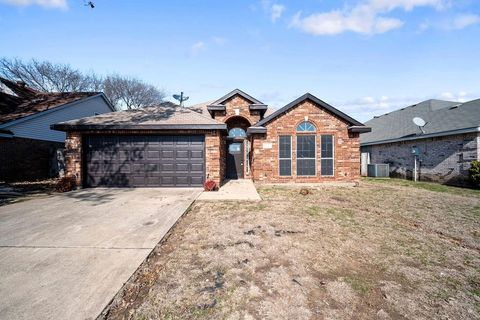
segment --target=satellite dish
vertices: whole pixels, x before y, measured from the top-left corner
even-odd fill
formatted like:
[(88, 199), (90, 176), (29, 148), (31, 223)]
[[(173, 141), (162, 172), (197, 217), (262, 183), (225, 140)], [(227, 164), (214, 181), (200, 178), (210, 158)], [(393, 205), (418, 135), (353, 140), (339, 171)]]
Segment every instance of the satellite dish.
[(182, 105), (183, 107), (183, 102), (188, 100), (189, 98), (188, 96), (184, 96), (184, 92), (181, 92), (179, 96), (179, 94), (175, 94), (174, 93), (173, 98), (179, 101), (181, 107)]
[(415, 117), (412, 119), (414, 124), (420, 127), (424, 127), (426, 124), (425, 120), (419, 117)]

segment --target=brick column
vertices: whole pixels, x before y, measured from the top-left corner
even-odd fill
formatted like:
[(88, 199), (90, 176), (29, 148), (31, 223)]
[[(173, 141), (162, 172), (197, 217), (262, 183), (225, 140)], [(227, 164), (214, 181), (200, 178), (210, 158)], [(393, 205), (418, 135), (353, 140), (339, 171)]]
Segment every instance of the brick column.
[(76, 178), (78, 187), (82, 187), (82, 174), (81, 170), (82, 166), (82, 135), (78, 132), (67, 132), (65, 143), (65, 170), (66, 176), (73, 176)]
[(216, 131), (212, 131), (205, 134), (205, 145), (206, 173), (207, 177), (206, 178), (214, 180), (220, 187), (221, 182), (222, 183), (224, 175), (224, 167), (225, 165), (223, 160), (225, 152), (225, 147), (223, 137), (221, 133)]

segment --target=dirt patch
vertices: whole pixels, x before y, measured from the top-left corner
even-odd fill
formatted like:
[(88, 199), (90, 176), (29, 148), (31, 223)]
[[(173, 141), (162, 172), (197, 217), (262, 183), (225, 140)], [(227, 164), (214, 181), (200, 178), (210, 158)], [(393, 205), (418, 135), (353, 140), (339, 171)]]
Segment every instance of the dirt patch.
[(263, 201), (257, 203), (235, 202), (222, 203), (196, 202), (189, 213), (178, 223), (168, 239), (158, 246), (116, 298), (105, 318), (112, 319), (480, 319), (480, 291), (479, 214), (480, 198), (471, 194), (440, 192), (396, 184), (365, 182), (354, 188), (335, 187), (312, 190), (304, 195), (294, 188), (259, 187)]

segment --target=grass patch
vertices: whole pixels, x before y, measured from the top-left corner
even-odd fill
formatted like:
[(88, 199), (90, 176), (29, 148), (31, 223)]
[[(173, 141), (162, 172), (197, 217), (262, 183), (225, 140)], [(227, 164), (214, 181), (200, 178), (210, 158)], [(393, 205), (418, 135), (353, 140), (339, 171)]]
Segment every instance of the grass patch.
[(338, 222), (343, 226), (352, 224), (356, 224), (356, 223), (353, 210), (343, 208), (339, 208), (331, 207), (326, 209), (326, 213), (333, 218), (334, 221)]
[(367, 294), (371, 289), (372, 285), (369, 280), (364, 279), (357, 277), (350, 277), (350, 276), (345, 278), (345, 282), (347, 282), (352, 288), (354, 290), (362, 295), (363, 295)]
[(320, 214), (321, 210), (321, 208), (317, 206), (309, 206), (311, 207), (307, 207), (306, 210), (307, 214), (313, 217), (314, 216), (318, 216)]
[(441, 192), (453, 194), (458, 195), (469, 196), (473, 195), (476, 196), (480, 196), (480, 190), (459, 187), (449, 186), (437, 183), (420, 181), (416, 182), (408, 180), (392, 178), (393, 179), (384, 179), (368, 178), (369, 177), (361, 179), (364, 181), (382, 184), (386, 184), (407, 187), (418, 188), (430, 191), (437, 192)]

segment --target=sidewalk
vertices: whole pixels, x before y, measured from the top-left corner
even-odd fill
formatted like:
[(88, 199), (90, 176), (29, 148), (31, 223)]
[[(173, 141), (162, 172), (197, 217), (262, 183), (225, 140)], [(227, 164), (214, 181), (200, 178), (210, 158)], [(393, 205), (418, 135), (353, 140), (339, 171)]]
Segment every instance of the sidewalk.
[(261, 199), (252, 181), (248, 179), (240, 179), (238, 180), (230, 180), (225, 183), (218, 191), (210, 192), (204, 192), (196, 199), (199, 201), (223, 201), (227, 200), (244, 201), (260, 201)]

